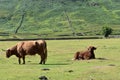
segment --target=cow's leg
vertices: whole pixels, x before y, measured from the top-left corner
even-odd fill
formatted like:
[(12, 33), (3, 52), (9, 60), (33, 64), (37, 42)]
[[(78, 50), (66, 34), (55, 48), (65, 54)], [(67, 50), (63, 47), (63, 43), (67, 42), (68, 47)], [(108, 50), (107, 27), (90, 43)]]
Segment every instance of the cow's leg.
[(43, 64), (45, 64), (45, 58), (43, 61)]
[(39, 64), (42, 64), (42, 62), (41, 60)]
[(45, 56), (43, 55), (39, 55), (41, 56), (41, 60), (39, 64), (45, 64)]
[(43, 57), (43, 64), (45, 64), (45, 54)]
[(19, 57), (18, 60), (19, 64), (21, 64), (21, 61)]
[(40, 54), (41, 59), (39, 64), (42, 64), (42, 56)]
[(89, 60), (91, 58), (88, 56), (84, 56), (85, 61), (86, 60)]
[(44, 56), (42, 61), (43, 63), (44, 65), (45, 63), (45, 56)]
[(23, 61), (23, 64), (25, 64), (25, 56), (22, 57)]

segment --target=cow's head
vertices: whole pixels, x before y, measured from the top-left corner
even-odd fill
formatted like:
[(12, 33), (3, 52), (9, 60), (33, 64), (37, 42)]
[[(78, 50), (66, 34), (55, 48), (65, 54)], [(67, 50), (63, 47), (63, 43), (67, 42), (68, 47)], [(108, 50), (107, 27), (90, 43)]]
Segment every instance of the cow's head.
[(7, 50), (6, 51), (6, 56), (8, 59), (11, 55), (11, 50), (9, 49)]
[(89, 46), (88, 49), (90, 51), (96, 50), (97, 48), (93, 46)]

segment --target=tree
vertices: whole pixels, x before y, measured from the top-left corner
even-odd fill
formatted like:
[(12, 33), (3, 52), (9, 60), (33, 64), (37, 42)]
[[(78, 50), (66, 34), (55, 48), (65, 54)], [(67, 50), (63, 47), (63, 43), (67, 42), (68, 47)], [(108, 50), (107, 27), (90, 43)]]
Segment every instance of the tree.
[(102, 28), (102, 31), (105, 38), (110, 37), (108, 36), (112, 33), (113, 29), (109, 27), (105, 26)]

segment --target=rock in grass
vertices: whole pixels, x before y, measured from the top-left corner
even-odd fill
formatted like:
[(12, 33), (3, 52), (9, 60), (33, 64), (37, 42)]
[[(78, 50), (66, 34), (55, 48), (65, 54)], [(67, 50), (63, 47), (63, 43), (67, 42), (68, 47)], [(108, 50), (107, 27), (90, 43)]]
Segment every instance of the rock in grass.
[(67, 71), (70, 73), (74, 71), (72, 70)]
[(42, 80), (47, 80), (49, 79), (45, 76), (40, 76), (39, 79)]
[(40, 70), (46, 71), (51, 70), (47, 68), (43, 68), (43, 69)]

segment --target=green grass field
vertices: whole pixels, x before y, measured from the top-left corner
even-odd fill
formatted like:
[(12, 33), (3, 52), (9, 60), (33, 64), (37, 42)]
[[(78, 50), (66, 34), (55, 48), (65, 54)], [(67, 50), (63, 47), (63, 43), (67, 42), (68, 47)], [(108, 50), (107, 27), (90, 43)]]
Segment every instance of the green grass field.
[[(48, 57), (47, 61), (45, 65), (41, 65), (37, 63), (39, 63), (39, 57), (38, 55), (32, 56), (26, 56), (26, 63), (24, 66), (23, 64), (19, 65), (18, 62), (17, 58), (15, 56), (11, 56), (9, 59), (5, 57), (5, 52), (1, 50), (0, 53), (0, 80), (39, 80), (39, 77), (42, 76), (47, 76), (48, 78), (48, 80), (120, 80), (120, 62), (119, 64), (120, 58), (119, 59), (120, 53), (120, 39), (86, 39), (88, 40), (82, 39), (84, 40), (47, 40), (48, 50)], [(98, 47), (95, 53), (97, 59), (93, 60), (76, 61), (72, 61), (73, 56), (76, 51), (87, 49), (86, 48), (91, 45)], [(16, 44), (18, 42), (16, 41), (12, 41), (14, 42), (8, 41), (1, 41), (0, 44), (0, 49), (6, 49)], [(49, 70), (43, 71), (45, 70), (41, 70), (45, 68), (51, 69)]]

